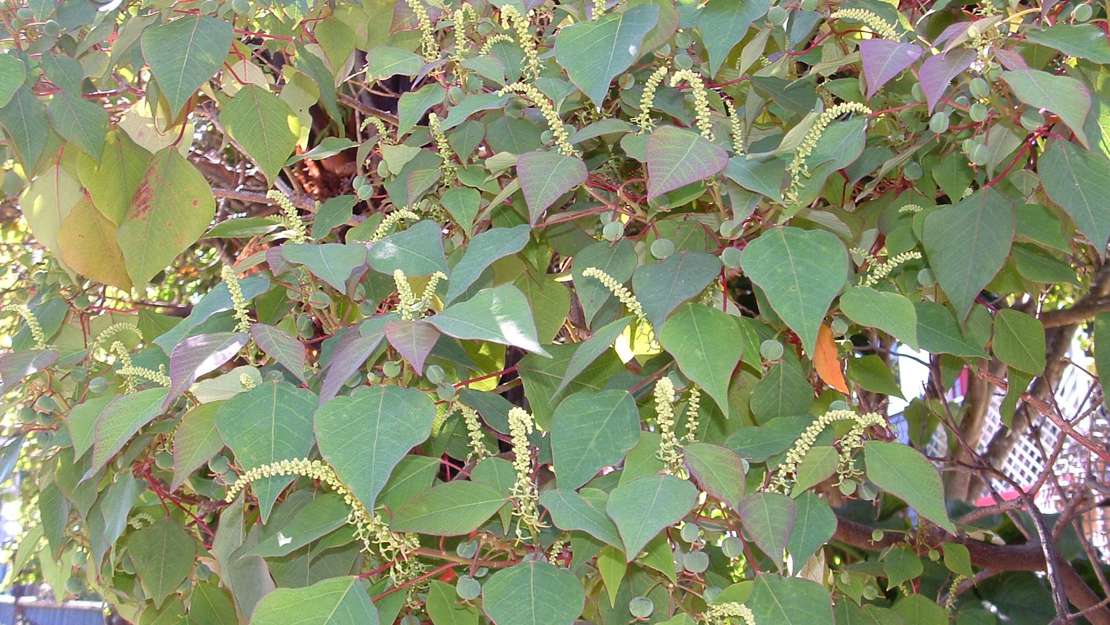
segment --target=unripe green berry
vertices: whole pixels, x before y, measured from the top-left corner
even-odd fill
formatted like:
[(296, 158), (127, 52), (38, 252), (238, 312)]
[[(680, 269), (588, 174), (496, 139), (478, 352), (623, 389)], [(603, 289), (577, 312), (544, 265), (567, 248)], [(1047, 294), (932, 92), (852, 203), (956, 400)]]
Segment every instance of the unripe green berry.
[(709, 556), (703, 551), (693, 551), (683, 555), (683, 568), (691, 573), (700, 574), (707, 570), (709, 565)]
[(674, 243), (668, 239), (656, 239), (651, 245), (650, 249), (653, 257), (661, 260), (670, 256), (674, 253), (675, 249)]
[(780, 341), (773, 339), (766, 339), (760, 345), (760, 354), (764, 360), (775, 361), (781, 359), (784, 353), (784, 347)]
[(1020, 117), (1020, 123), (1024, 129), (1031, 131), (1039, 127), (1043, 124), (1043, 117), (1038, 110), (1031, 108), (1026, 108), (1022, 113)]
[(654, 603), (650, 598), (642, 596), (638, 596), (630, 599), (628, 606), (629, 612), (638, 619), (646, 619), (650, 617), (654, 610)]
[(849, 326), (848, 322), (843, 317), (837, 317), (830, 323), (830, 328), (834, 336), (842, 336), (847, 333)]
[(457, 595), (462, 599), (467, 601), (475, 599), (481, 594), (481, 585), (475, 578), (469, 575), (462, 575), (457, 579), (455, 587)]
[(903, 167), (903, 175), (908, 180), (919, 180), (923, 175), (923, 167), (916, 161), (910, 161)]
[(973, 78), (969, 85), (969, 89), (972, 95), (977, 98), (986, 98), (990, 92), (990, 87), (986, 80), (980, 77)]
[(949, 128), (950, 122), (948, 114), (943, 112), (937, 112), (932, 115), (929, 121), (929, 127), (932, 132), (939, 134), (946, 132)]
[(400, 374), (402, 367), (401, 363), (398, 361), (386, 361), (382, 367), (383, 375), (388, 378), (394, 378)]
[(602, 234), (607, 241), (614, 242), (618, 240), (623, 236), (624, 230), (624, 226), (621, 222), (616, 221), (608, 223), (604, 226)]
[(925, 100), (925, 96), (923, 91), (919, 84), (915, 83), (911, 88), (911, 95), (915, 101), (924, 102)]
[(425, 370), (425, 378), (434, 384), (439, 384), (443, 382), (446, 376), (446, 375), (442, 367), (438, 365), (429, 365)]
[(989, 161), (990, 155), (990, 151), (986, 144), (981, 144), (977, 144), (970, 155), (970, 160), (975, 164), (980, 166), (984, 165)]
[(723, 265), (731, 269), (739, 269), (741, 265), (740, 261), (742, 253), (739, 249), (732, 247), (723, 249), (720, 255), (720, 259)]
[(984, 104), (976, 101), (970, 108), (968, 113), (971, 120), (977, 123), (983, 122), (987, 119), (989, 112), (989, 108)]
[(721, 546), (723, 552), (726, 557), (733, 558), (738, 557), (743, 554), (743, 543), (739, 538), (731, 536), (724, 539)]
[(1092, 7), (1088, 4), (1078, 4), (1072, 11), (1072, 18), (1075, 22), (1080, 23), (1086, 22), (1091, 19), (1093, 12)]
[(701, 531), (697, 524), (693, 523), (686, 523), (683, 527), (680, 534), (683, 540), (690, 544), (699, 538)]

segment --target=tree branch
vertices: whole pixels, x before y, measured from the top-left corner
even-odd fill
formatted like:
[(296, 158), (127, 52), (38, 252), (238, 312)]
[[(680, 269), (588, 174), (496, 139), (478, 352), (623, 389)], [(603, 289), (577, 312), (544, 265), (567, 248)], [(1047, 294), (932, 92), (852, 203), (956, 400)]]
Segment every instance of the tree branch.
[[(934, 526), (927, 537), (932, 542), (957, 542), (967, 547), (973, 564), (978, 567), (1001, 572), (1033, 571), (1045, 572), (1047, 568), (1042, 546), (1035, 542), (1010, 545), (997, 545), (950, 534)], [(1055, 568), (1069, 602), (1079, 610), (1091, 609), (1083, 615), (1094, 625), (1110, 625), (1110, 608), (1104, 606), (1098, 607), (1102, 601), (1087, 585), (1071, 565), (1059, 557)], [(878, 541), (872, 540), (872, 528), (857, 522), (838, 517), (834, 540), (868, 551), (878, 551), (903, 542), (901, 535), (886, 534)]]

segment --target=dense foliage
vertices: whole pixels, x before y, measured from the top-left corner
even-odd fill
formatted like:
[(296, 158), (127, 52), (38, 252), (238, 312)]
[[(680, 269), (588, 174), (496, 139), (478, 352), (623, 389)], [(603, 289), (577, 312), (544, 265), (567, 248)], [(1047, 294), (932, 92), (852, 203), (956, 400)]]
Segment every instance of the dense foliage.
[[(35, 562), (57, 597), (89, 590), (131, 623), (362, 625), (429, 621), (435, 625), (616, 625), (630, 622), (771, 625), (1110, 622), (1104, 576), (1083, 521), (1098, 501), (1076, 489), (1059, 515), (1047, 515), (997, 468), (1030, 424), (1046, 416), (1066, 432), (1045, 455), (1055, 459), (1065, 444), (1107, 454), (1077, 429), (1102, 405), (1097, 387), (1074, 415), (1051, 401), (1075, 334), (1110, 307), (1110, 268), (1103, 263), (1110, 231), (1110, 75), (1105, 6), (1080, 2), (779, 1), (311, 0), (16, 0), (0, 8), (0, 124), (5, 132), (7, 219), (4, 263), (12, 350), (0, 356), (0, 386), (10, 405), (0, 469), (21, 474), (32, 520), (13, 557), (17, 573)], [(926, 390), (894, 422), (885, 415), (911, 358), (929, 369)], [(998, 409), (1007, 427), (983, 439), (987, 412)], [(976, 510), (971, 502), (1002, 490), (1019, 496)]]

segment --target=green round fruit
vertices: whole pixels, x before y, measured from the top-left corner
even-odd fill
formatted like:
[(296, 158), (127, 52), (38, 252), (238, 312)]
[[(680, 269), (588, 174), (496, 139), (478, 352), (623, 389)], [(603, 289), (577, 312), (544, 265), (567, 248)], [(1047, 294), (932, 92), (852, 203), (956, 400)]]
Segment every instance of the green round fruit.
[(1031, 131), (1041, 126), (1044, 122), (1043, 117), (1037, 109), (1029, 108), (1025, 108), (1020, 117), (1020, 123), (1024, 129)]
[(988, 82), (981, 77), (977, 77), (972, 79), (969, 85), (969, 89), (972, 95), (977, 98), (986, 98), (990, 92), (990, 87)]
[(383, 375), (388, 378), (394, 378), (400, 374), (402, 367), (402, 363), (399, 361), (388, 361), (383, 364), (382, 369)]
[(950, 126), (950, 122), (948, 114), (943, 112), (937, 112), (932, 115), (929, 121), (929, 127), (932, 132), (939, 134), (946, 132)]
[(475, 599), (481, 594), (481, 584), (473, 577), (469, 575), (462, 575), (457, 579), (455, 587), (457, 595), (462, 599), (467, 601)]
[(920, 163), (916, 161), (908, 161), (903, 168), (903, 176), (908, 180), (919, 180), (923, 175), (923, 169)]
[(743, 554), (743, 542), (737, 537), (731, 536), (724, 539), (721, 545), (722, 551), (726, 557), (735, 558)]
[(88, 390), (94, 394), (100, 394), (107, 390), (109, 385), (108, 380), (104, 377), (99, 376), (90, 380), (88, 384)]
[(985, 104), (977, 102), (970, 106), (968, 113), (971, 120), (977, 123), (983, 122), (988, 118), (989, 110)]
[(446, 375), (442, 367), (438, 365), (429, 365), (425, 370), (425, 377), (428, 381), (438, 385), (445, 380)]
[(624, 231), (624, 227), (623, 223), (616, 221), (606, 224), (603, 228), (603, 236), (607, 241), (614, 242), (622, 238)]
[(987, 145), (982, 143), (975, 146), (970, 156), (970, 160), (975, 164), (981, 166), (986, 165), (990, 158), (990, 151)]
[(167, 452), (162, 452), (155, 455), (155, 463), (158, 468), (165, 470), (172, 469), (174, 464), (173, 455)]
[(683, 568), (692, 573), (699, 574), (704, 572), (708, 569), (709, 563), (709, 556), (703, 551), (693, 551), (683, 555)]
[(720, 259), (723, 265), (731, 269), (739, 269), (742, 263), (740, 263), (742, 254), (739, 249), (732, 247), (727, 247), (720, 254)]
[(848, 321), (841, 317), (837, 317), (830, 323), (830, 328), (834, 336), (842, 336), (847, 333), (849, 326)]
[(651, 616), (654, 610), (654, 603), (650, 598), (642, 596), (638, 596), (630, 599), (628, 606), (629, 612), (635, 617), (639, 619), (646, 619)]
[(457, 555), (462, 558), (469, 559), (473, 557), (477, 552), (479, 546), (478, 542), (474, 540), (462, 542), (457, 545), (455, 550)]
[(697, 524), (693, 523), (686, 523), (683, 527), (680, 534), (683, 540), (689, 543), (696, 541), (699, 538), (701, 531)]
[(1078, 4), (1072, 11), (1072, 17), (1075, 22), (1081, 23), (1089, 21), (1093, 15), (1093, 10), (1090, 4)]
[(660, 260), (665, 259), (672, 255), (675, 250), (675, 245), (670, 239), (656, 239), (651, 245), (650, 250), (653, 257)]
[(780, 341), (773, 339), (766, 339), (760, 345), (760, 353), (763, 359), (771, 361), (775, 361), (781, 359), (784, 353), (784, 346)]

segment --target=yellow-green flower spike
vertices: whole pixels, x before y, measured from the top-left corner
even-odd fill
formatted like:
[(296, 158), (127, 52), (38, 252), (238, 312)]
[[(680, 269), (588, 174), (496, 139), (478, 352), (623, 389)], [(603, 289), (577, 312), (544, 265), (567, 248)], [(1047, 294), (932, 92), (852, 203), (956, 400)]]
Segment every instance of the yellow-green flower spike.
[(694, 98), (695, 116), (696, 124), (702, 137), (710, 141), (714, 140), (710, 115), (710, 110), (707, 93), (702, 77), (698, 73), (688, 69), (676, 71), (670, 78), (670, 84), (673, 88), (684, 81), (689, 84)]
[(868, 428), (877, 426), (887, 427), (886, 419), (876, 413), (866, 413), (862, 415), (850, 410), (829, 410), (809, 425), (795, 442), (773, 474), (766, 490), (785, 494), (789, 493), (798, 467), (815, 443), (819, 435), (833, 423), (845, 421), (853, 422), (851, 428), (839, 441), (839, 457), (837, 471), (839, 480), (854, 478), (859, 474), (854, 464), (853, 455), (863, 444), (863, 436)]
[[(534, 86), (526, 83), (518, 82), (507, 86), (498, 92), (500, 96), (509, 93), (515, 93), (527, 99), (540, 110), (553, 135), (557, 151), (566, 156), (576, 156), (577, 152), (570, 143), (568, 130), (555, 109), (553, 102), (538, 89)], [(512, 7), (507, 5), (507, 9)]]
[(435, 33), (427, 9), (420, 0), (405, 0), (407, 5), (414, 14), (417, 20), (418, 26), (421, 33), (421, 48), (424, 59), (428, 62), (432, 62), (438, 59), (440, 55), (440, 49), (435, 37)]
[(701, 395), (699, 389), (691, 384), (689, 396), (687, 402), (685, 432), (683, 439), (686, 443), (695, 441), (699, 427), (700, 403)]
[(468, 22), (477, 22), (478, 18), (477, 14), (470, 4), (465, 3), (453, 12), (452, 16), (454, 24), (454, 48), (452, 52), (452, 58), (457, 65), (463, 61), (463, 53), (470, 46), (466, 36), (466, 26)]
[(818, 144), (821, 137), (832, 122), (843, 115), (850, 113), (870, 115), (873, 111), (864, 104), (856, 102), (845, 102), (827, 109), (819, 115), (796, 150), (793, 158), (787, 169), (791, 179), (790, 186), (786, 192), (785, 197), (788, 203), (796, 203), (802, 179), (809, 176), (809, 170), (807, 160)]
[(502, 28), (514, 31), (518, 44), (523, 52), (523, 75), (526, 80), (534, 80), (540, 76), (540, 65), (538, 53), (534, 39), (530, 20), (532, 12), (526, 17), (521, 15), (512, 4), (501, 7)]
[(467, 431), (470, 450), (468, 458), (474, 458), (479, 461), (489, 456), (489, 450), (485, 447), (480, 418), (477, 412), (472, 408), (460, 403), (459, 408)]
[(914, 260), (918, 260), (922, 258), (921, 253), (915, 250), (911, 250), (896, 255), (870, 268), (865, 276), (861, 277), (859, 281), (859, 286), (864, 287), (871, 287), (880, 282), (899, 266), (907, 262)]
[(377, 142), (388, 145), (393, 143), (393, 139), (385, 124), (379, 117), (369, 116), (364, 119), (359, 131), (363, 130), (368, 126), (373, 126), (377, 132), (378, 135)]
[(374, 231), (369, 239), (371, 243), (379, 241), (389, 234), (390, 230), (399, 223), (404, 220), (413, 221), (420, 221), (420, 216), (412, 210), (403, 208), (394, 211), (384, 217), (382, 221)]
[(294, 243), (304, 243), (307, 239), (307, 231), (303, 221), (298, 213), (296, 208), (292, 201), (284, 194), (276, 190), (272, 189), (267, 192), (267, 198), (276, 203), (282, 211), (283, 215), (283, 224), (289, 233), (289, 240)]
[(35, 344), (35, 348), (40, 350), (46, 348), (46, 337), (43, 328), (34, 314), (28, 306), (24, 305), (18, 305), (14, 307), (15, 312), (23, 319)]
[(329, 465), (319, 460), (294, 459), (280, 461), (253, 468), (245, 472), (229, 487), (225, 499), (227, 503), (233, 502), (244, 488), (253, 482), (271, 477), (292, 476), (306, 477), (324, 485), (340, 496), (351, 509), (346, 521), (355, 528), (355, 535), (362, 545), (363, 551), (370, 554), (377, 553), (384, 561), (392, 561), (391, 577), (397, 582), (415, 578), (424, 570), (423, 564), (409, 558), (420, 545), (416, 536), (392, 532), (380, 516), (368, 510), (343, 482)]
[(500, 33), (491, 36), (485, 41), (479, 51), (479, 55), (489, 55), (493, 46), (499, 43), (514, 43), (515, 41), (512, 37), (506, 34)]
[(743, 122), (738, 113), (732, 100), (728, 98), (723, 99), (728, 114), (731, 138), (734, 152), (738, 155), (744, 154), (743, 126)]
[(600, 18), (605, 15), (606, 9), (606, 0), (594, 0), (593, 5), (592, 16), (595, 20)]
[(852, 8), (848, 9), (841, 9), (836, 11), (830, 15), (830, 19), (849, 19), (861, 22), (883, 39), (894, 40), (898, 40), (900, 36), (894, 26), (889, 23), (879, 15), (869, 10), (857, 8)]
[(239, 379), (240, 384), (243, 389), (248, 391), (256, 387), (258, 384), (252, 376), (245, 372), (240, 374)]
[(508, 412), (508, 421), (512, 449), (514, 456), (513, 465), (516, 478), (510, 493), (514, 504), (514, 515), (518, 517), (517, 537), (523, 540), (525, 529), (534, 539), (545, 525), (539, 520), (538, 503), (538, 493), (532, 475), (532, 454), (528, 437), (534, 430), (534, 422), (532, 416), (522, 408), (514, 407)]
[(455, 179), (457, 175), (457, 168), (454, 162), (453, 153), (447, 138), (441, 127), (440, 120), (434, 112), (429, 114), (429, 129), (434, 141), (437, 152), (442, 160), (441, 169), (444, 174), (444, 184), (451, 184)]
[(125, 378), (125, 392), (129, 394), (136, 390), (134, 378), (144, 379), (164, 387), (171, 387), (171, 380), (165, 372), (164, 366), (160, 366), (158, 370), (135, 366), (132, 361), (129, 352), (122, 342), (114, 341), (109, 351), (115, 354), (120, 363), (117, 373)]
[(90, 352), (98, 348), (107, 345), (111, 345), (108, 342), (118, 335), (125, 332), (129, 332), (135, 335), (140, 341), (144, 339), (140, 330), (136, 326), (123, 322), (119, 322), (111, 325), (99, 333), (90, 348)]
[(650, 331), (652, 336), (651, 341), (653, 348), (657, 345), (654, 330), (646, 316), (642, 306), (638, 299), (634, 296), (630, 290), (604, 271), (595, 267), (588, 267), (582, 273), (583, 277), (596, 279), (619, 300), (624, 307), (636, 318), (637, 322)]
[(251, 320), (248, 311), (248, 303), (244, 295), (239, 281), (237, 276), (232, 268), (226, 265), (222, 268), (221, 276), (227, 287), (232, 301), (234, 312), (234, 316), (237, 322), (236, 327), (236, 332), (249, 332), (251, 324)]
[(662, 377), (657, 382), (654, 388), (654, 400), (656, 416), (656, 423), (660, 437), (660, 443), (657, 456), (664, 465), (664, 472), (685, 479), (685, 470), (683, 464), (683, 459), (675, 429), (676, 419), (674, 411), (675, 391), (674, 385), (668, 377)]
[(666, 76), (669, 70), (669, 65), (665, 63), (653, 72), (645, 83), (641, 96), (639, 113), (633, 121), (639, 126), (642, 132), (649, 132), (653, 129), (654, 125), (651, 119), (651, 112), (654, 105), (654, 100), (657, 89)]
[(446, 275), (437, 271), (430, 276), (420, 297), (416, 297), (403, 271), (398, 268), (392, 273), (398, 294), (399, 301), (397, 309), (399, 314), (403, 320), (412, 320), (421, 318), (430, 305), (439, 282), (446, 279)]
[(753, 612), (746, 606), (736, 602), (726, 602), (708, 605), (706, 611), (703, 616), (703, 620), (706, 625), (734, 625), (739, 621), (746, 625), (757, 625)]

